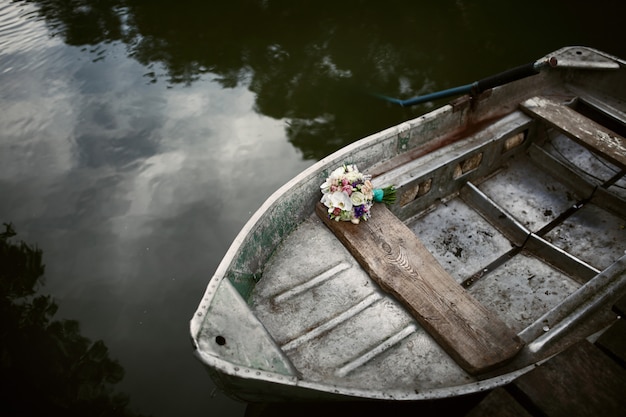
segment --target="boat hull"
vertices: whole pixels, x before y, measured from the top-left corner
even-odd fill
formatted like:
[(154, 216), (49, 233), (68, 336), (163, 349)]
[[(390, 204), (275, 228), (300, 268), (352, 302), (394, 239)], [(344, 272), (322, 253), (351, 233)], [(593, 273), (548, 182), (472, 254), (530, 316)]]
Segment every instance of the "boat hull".
[[(624, 61), (587, 48), (565, 48), (550, 55), (559, 57), (559, 67), (488, 91), (476, 97), (465, 96), (437, 110), (356, 142), (317, 162), (275, 192), (244, 226), (216, 271), (190, 324), (194, 351), (220, 389), (234, 397), (247, 402), (347, 400), (365, 399), (414, 401), (447, 398), (489, 390), (508, 383), (582, 338), (593, 338), (615, 319), (609, 304), (624, 292), (626, 277), (624, 221), (626, 197), (620, 151), (605, 150), (600, 153), (604, 166), (594, 167), (597, 151), (583, 163), (582, 156), (591, 145), (577, 143), (535, 116), (529, 99), (550, 94), (561, 106), (585, 96), (585, 103), (600, 102), (600, 108), (624, 126)], [(313, 211), (321, 196), (319, 186), (332, 170), (348, 161), (374, 176), (375, 186), (397, 185), (399, 201), (389, 209), (409, 228), (466, 292), (499, 316), (527, 344), (509, 363), (476, 375), (468, 374), (424, 327), (422, 321), (379, 287)]]

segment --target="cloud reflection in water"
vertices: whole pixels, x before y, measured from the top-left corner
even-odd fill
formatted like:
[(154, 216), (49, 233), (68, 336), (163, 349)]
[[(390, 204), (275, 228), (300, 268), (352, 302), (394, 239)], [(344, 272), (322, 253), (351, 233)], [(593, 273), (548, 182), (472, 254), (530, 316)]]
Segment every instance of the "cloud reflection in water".
[[(167, 88), (161, 83), (151, 83), (144, 77), (145, 68), (126, 57), (122, 45), (109, 44), (107, 58), (94, 62), (77, 48), (69, 47), (54, 39), (47, 43), (5, 51), (0, 62), (0, 130), (2, 137), (0, 144), (0, 215), (3, 221), (12, 221), (24, 239), (35, 242), (47, 252), (46, 288), (59, 304), (59, 317), (79, 318), (85, 335), (104, 340), (127, 371), (120, 388), (131, 394), (131, 404), (146, 413), (176, 416), (182, 402), (188, 410), (208, 410), (217, 405), (242, 409), (224, 398), (209, 400), (210, 381), (192, 356), (186, 325), (212, 273), (238, 230), (268, 195), (309, 164), (286, 140), (283, 121), (261, 116), (254, 111), (254, 95), (243, 87), (224, 89), (208, 75), (192, 85)], [(22, 30), (37, 36), (43, 29), (40, 21), (31, 20)]]

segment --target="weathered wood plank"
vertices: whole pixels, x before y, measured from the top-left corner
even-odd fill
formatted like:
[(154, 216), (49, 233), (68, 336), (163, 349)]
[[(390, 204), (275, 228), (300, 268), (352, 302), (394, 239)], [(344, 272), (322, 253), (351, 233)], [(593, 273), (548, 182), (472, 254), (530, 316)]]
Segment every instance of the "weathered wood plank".
[(521, 107), (530, 114), (543, 120), (590, 150), (601, 155), (611, 162), (622, 168), (626, 168), (626, 139), (601, 125), (566, 106), (544, 97), (534, 97), (523, 102)]
[(531, 403), (540, 410), (547, 417), (622, 417), (626, 408), (626, 371), (588, 341), (583, 340), (550, 360), (514, 381), (514, 386), (521, 390)]
[(484, 372), (511, 359), (524, 344), (506, 324), (463, 289), (441, 266), (414, 233), (382, 204), (375, 204), (372, 210), (372, 218), (368, 221), (355, 225), (349, 222), (337, 222), (328, 218), (326, 209), (320, 202), (316, 208), (318, 215), (343, 243), (375, 282), (398, 299), (443, 348), (468, 372), (475, 374)]
[(497, 388), (491, 392), (475, 407), (464, 417), (532, 417), (532, 415), (520, 404), (503, 388)]

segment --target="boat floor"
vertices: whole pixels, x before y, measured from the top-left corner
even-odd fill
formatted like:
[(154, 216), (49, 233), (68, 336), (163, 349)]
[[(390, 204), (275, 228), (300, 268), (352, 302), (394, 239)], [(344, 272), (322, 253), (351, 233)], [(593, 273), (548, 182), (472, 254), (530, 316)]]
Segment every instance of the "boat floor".
[[(480, 302), (498, 315), (512, 329), (519, 334), (580, 287), (584, 282), (622, 257), (626, 248), (626, 220), (596, 204), (575, 184), (583, 182), (608, 189), (623, 200), (626, 196), (626, 179), (614, 180), (618, 169), (565, 137), (557, 135), (541, 148), (576, 172), (584, 181), (561, 181), (542, 169), (543, 164), (534, 160), (531, 152), (517, 155), (503, 167), (478, 183), (465, 185), (475, 193), (484, 194), (489, 202), (515, 221), (517, 229), (528, 232), (521, 242), (498, 226), (498, 219), (489, 219), (463, 191), (405, 221), (448, 273)], [(375, 389), (388, 392), (435, 390), (474, 382), (479, 378), (468, 375), (431, 337), (397, 301), (378, 287), (328, 228), (313, 214), (280, 245), (270, 260), (249, 301), (250, 306), (304, 380), (354, 389)], [(531, 365), (538, 358), (524, 351), (510, 369)], [(565, 265), (554, 257), (567, 259)]]

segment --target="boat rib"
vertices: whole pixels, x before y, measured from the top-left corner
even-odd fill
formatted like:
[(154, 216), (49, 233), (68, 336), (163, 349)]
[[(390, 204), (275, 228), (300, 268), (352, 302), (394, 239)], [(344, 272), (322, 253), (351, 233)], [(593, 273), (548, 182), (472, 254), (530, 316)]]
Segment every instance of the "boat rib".
[(335, 375), (339, 377), (343, 377), (357, 368), (365, 364), (382, 353), (388, 350), (407, 337), (416, 332), (416, 327), (414, 324), (410, 324), (378, 345), (344, 365), (335, 372)]
[(292, 350), (305, 343), (319, 337), (330, 330), (339, 325), (346, 322), (382, 298), (378, 293), (372, 293), (363, 300), (337, 316), (327, 321), (296, 338), (280, 347), (285, 351)]
[(294, 297), (311, 289), (319, 285), (325, 281), (334, 277), (341, 272), (349, 268), (351, 266), (343, 261), (328, 270), (299, 285), (291, 288), (275, 296), (273, 301), (276, 303), (280, 303), (290, 298)]

